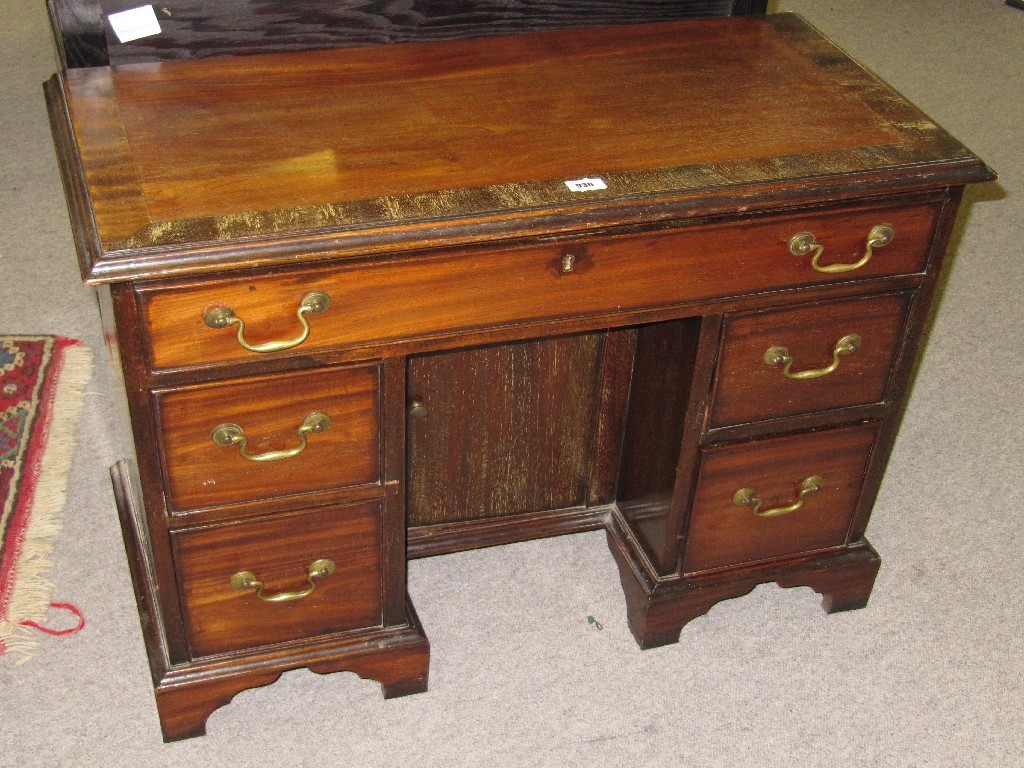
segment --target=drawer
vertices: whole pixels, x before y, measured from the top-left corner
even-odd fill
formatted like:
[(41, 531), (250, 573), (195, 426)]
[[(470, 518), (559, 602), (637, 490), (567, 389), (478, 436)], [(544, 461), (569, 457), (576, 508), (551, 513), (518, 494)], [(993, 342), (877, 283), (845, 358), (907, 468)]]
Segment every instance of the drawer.
[(871, 425), (766, 439), (742, 444), (706, 448), (702, 455), (684, 556), (684, 572), (694, 572), (772, 559), (845, 545), (878, 429)]
[(723, 426), (882, 401), (901, 341), (911, 297), (908, 293), (807, 305), (775, 311), (728, 316), (726, 322), (710, 421), (711, 426)]
[(265, 519), (174, 531), (171, 536), (190, 652), (195, 657), (381, 625), (383, 616), (381, 510), (378, 503), (299, 512)]
[[(141, 292), (152, 367), (162, 369), (254, 359), (262, 355), (241, 346), (277, 345), (270, 354), (288, 353), (283, 347), (309, 353), (329, 348), (365, 345), (494, 328), (511, 324), (605, 315), (784, 288), (923, 271), (939, 207), (935, 205), (861, 209), (660, 232), (498, 249), (465, 250), (259, 276), (164, 289), (147, 289)], [(809, 231), (821, 248), (820, 268), (862, 262), (870, 230), (880, 224), (890, 225), (895, 233), (892, 243), (874, 249), (871, 258), (856, 270), (834, 273), (817, 271), (812, 265), (817, 249), (795, 256), (788, 245), (795, 235)]]
[(377, 366), (351, 368), (328, 368), (315, 371), (251, 378), (160, 391), (155, 395), (161, 434), (162, 465), (166, 481), (168, 507), (180, 511), (380, 482), (380, 374)]

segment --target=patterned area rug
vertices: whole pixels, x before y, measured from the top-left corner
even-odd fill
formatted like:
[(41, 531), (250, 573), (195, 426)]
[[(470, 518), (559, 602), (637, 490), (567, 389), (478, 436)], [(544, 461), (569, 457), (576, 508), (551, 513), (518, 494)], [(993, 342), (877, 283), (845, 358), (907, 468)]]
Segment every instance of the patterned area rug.
[(0, 334), (0, 654), (15, 650), (25, 661), (36, 643), (32, 627), (40, 628), (50, 604), (51, 584), (44, 578), (64, 507), (66, 485), (84, 387), (92, 370), (89, 350), (72, 340), (51, 336), (12, 336)]

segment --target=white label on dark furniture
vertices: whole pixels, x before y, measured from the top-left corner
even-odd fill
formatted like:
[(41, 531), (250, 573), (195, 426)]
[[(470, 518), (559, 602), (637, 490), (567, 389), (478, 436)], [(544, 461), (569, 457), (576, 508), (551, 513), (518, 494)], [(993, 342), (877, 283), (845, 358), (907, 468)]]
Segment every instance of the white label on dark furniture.
[(160, 34), (162, 30), (152, 5), (146, 5), (121, 12), (110, 14), (108, 19), (119, 41), (125, 43), (142, 38)]
[(563, 183), (572, 191), (577, 192), (588, 192), (608, 189), (606, 183), (600, 178), (584, 178), (573, 180), (568, 180)]

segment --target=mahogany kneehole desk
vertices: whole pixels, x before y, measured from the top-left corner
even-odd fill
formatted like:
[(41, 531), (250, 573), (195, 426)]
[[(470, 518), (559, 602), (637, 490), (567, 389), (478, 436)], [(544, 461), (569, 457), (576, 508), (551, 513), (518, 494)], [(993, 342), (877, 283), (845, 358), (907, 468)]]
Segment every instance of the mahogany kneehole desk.
[(674, 642), (687, 621), (763, 582), (811, 586), (831, 612), (865, 606), (880, 562), (864, 535), (894, 435), (962, 188), (994, 176), (976, 157), (795, 15), (540, 32), (519, 36), (72, 70), (52, 79), (46, 91), (84, 279), (98, 288), (110, 344), (124, 385), (131, 438), (113, 476), (166, 739), (202, 734), (207, 716), (242, 689), (267, 684), (289, 669), (349, 670), (382, 683), (386, 697), (426, 690), (430, 647), (406, 593), (406, 559), (602, 527), (620, 570), (631, 629), (643, 648)]

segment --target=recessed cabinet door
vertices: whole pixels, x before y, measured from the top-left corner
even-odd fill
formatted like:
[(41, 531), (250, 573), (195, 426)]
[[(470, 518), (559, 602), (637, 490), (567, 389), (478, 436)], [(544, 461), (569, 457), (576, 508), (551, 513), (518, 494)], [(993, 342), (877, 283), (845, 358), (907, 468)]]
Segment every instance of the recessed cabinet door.
[(410, 359), (408, 371), (408, 396), (411, 402), (408, 432), (408, 518), (410, 527), (428, 526), (585, 505), (595, 409), (598, 401), (602, 343), (602, 334), (584, 334), (420, 356)]

